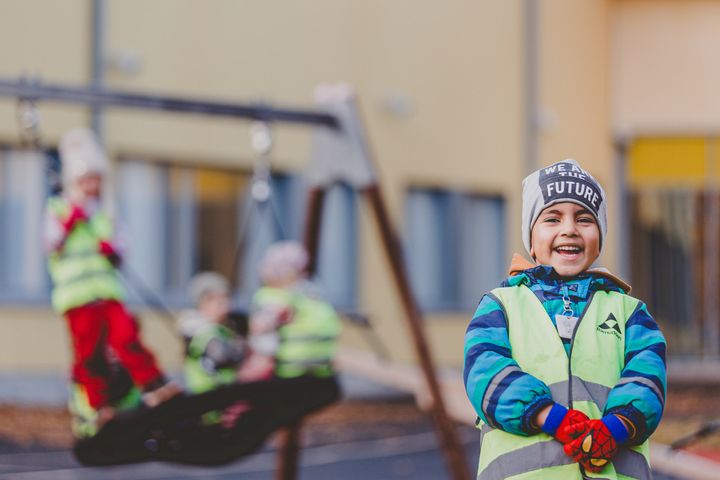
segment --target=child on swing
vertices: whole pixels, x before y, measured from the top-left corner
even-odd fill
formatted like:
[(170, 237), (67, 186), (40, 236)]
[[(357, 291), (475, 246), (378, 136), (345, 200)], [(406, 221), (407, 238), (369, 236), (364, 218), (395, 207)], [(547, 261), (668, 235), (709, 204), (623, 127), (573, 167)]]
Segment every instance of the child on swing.
[(142, 398), (145, 405), (153, 407), (180, 393), (180, 386), (169, 381), (157, 365), (154, 356), (141, 342), (137, 323), (123, 304), (123, 294), (117, 272), (121, 259), (121, 243), (112, 219), (101, 208), (101, 199), (104, 176), (107, 170), (107, 159), (93, 133), (89, 129), (77, 128), (64, 134), (59, 145), (64, 192), (61, 196), (50, 198), (46, 209), (45, 232), (46, 247), (49, 259), (49, 271), (54, 284), (52, 302), (54, 309), (65, 318), (71, 338), (73, 351), (72, 379), (86, 397), (86, 401), (96, 414), (96, 428), (114, 416), (115, 408), (109, 401), (106, 348), (110, 348), (121, 365), (126, 369), (132, 380), (143, 392)]
[(207, 272), (198, 273), (190, 282), (190, 294), (195, 304), (195, 308), (182, 313), (179, 320), (179, 328), (186, 344), (185, 371), (186, 384), (191, 393), (202, 393), (218, 386), (237, 382), (251, 381), (260, 379), (244, 366), (250, 353), (250, 348), (245, 337), (233, 328), (231, 307), (230, 284), (224, 276), (216, 272)]
[(523, 182), (522, 233), (524, 243), (534, 263), (515, 255), (509, 277), (502, 285), (483, 296), (465, 335), (465, 391), (478, 415), (482, 435), (478, 479), (576, 479), (597, 477), (605, 479), (652, 478), (648, 458), (648, 438), (658, 425), (663, 412), (666, 390), (665, 339), (643, 302), (627, 295), (631, 287), (604, 269), (592, 268), (607, 237), (607, 200), (600, 184), (572, 158), (531, 173)]
[(253, 296), (250, 319), (249, 337), (253, 352), (248, 363), (259, 371), (264, 371), (263, 378), (291, 378), (305, 375), (328, 377), (334, 375), (333, 361), (337, 339), (341, 330), (341, 322), (335, 309), (329, 303), (319, 299), (318, 288), (307, 278), (308, 254), (302, 245), (295, 241), (280, 241), (269, 246), (261, 262), (260, 275), (263, 285)]

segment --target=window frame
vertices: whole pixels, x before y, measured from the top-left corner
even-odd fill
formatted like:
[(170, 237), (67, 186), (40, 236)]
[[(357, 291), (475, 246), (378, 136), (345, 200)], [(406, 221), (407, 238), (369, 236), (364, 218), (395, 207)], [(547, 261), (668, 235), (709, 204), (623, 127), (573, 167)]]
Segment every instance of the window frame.
[[(413, 185), (405, 190), (405, 259), (412, 289), (421, 310), (426, 313), (464, 313), (476, 306), (483, 293), (498, 285), (504, 277), (504, 264), (506, 257), (506, 240), (507, 202), (504, 196), (496, 193), (470, 191), (432, 186)], [(476, 253), (472, 248), (472, 239), (468, 238), (469, 226), (463, 213), (482, 204), (494, 212), (496, 222), (492, 230), (496, 233), (493, 250), (485, 258), (495, 262), (492, 268), (495, 272), (482, 279), (477, 287), (473, 287), (471, 264), (467, 252)], [(420, 244), (416, 244), (415, 238), (427, 239)], [(430, 222), (418, 228), (417, 221)], [(418, 206), (415, 198), (426, 204)], [(423, 220), (423, 208), (427, 214)]]

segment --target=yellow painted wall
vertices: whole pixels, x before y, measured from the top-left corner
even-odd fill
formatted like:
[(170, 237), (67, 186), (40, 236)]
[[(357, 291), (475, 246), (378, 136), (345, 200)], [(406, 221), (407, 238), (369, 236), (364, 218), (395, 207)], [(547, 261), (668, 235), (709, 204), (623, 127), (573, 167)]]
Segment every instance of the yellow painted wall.
[[(142, 66), (136, 76), (108, 71), (106, 83), (114, 88), (242, 101), (259, 99), (298, 107), (311, 106), (313, 86), (322, 81), (348, 81), (356, 87), (392, 218), (400, 233), (403, 229), (404, 193), (409, 186), (445, 186), (470, 192), (500, 194), (506, 198), (508, 251), (520, 250), (520, 182), (525, 173), (524, 36), (524, 1), (516, 0), (499, 2), (467, 0), (444, 2), (405, 0), (388, 1), (316, 0), (278, 3), (258, 0), (197, 2), (189, 0), (108, 0), (107, 53), (132, 52)], [(539, 163), (545, 164), (573, 155), (609, 188), (611, 152), (607, 103), (607, 1), (547, 0), (539, 3), (541, 42), (539, 79), (541, 108), (554, 112), (559, 122), (551, 129), (543, 130), (539, 139)], [(80, 84), (88, 78), (88, 2), (78, 0), (61, 2), (5, 0), (0, 25), (0, 77), (17, 76), (30, 65), (47, 80)], [(251, 166), (247, 123), (149, 112), (113, 110), (106, 115), (105, 136), (113, 154), (158, 157), (186, 162), (206, 162), (244, 168)], [(363, 206), (360, 217), (361, 308), (369, 314), (399, 360), (414, 358), (400, 309), (369, 210)], [(472, 312), (429, 316), (427, 324), (432, 350), (442, 364), (461, 366), (463, 334)], [(281, 168), (300, 169), (309, 155), (307, 131), (294, 127), (279, 127), (277, 133), (276, 161)], [(43, 133), (50, 142), (63, 130), (86, 119), (84, 108), (42, 105)], [(11, 141), (17, 138), (13, 102), (0, 99), (0, 140)], [(152, 325), (146, 332), (168, 362), (175, 361), (173, 338)], [(408, 116), (393, 115), (387, 108), (387, 99), (394, 95), (407, 99), (411, 108)], [(64, 360), (52, 349), (46, 364), (55, 369)], [(31, 26), (38, 34), (20, 49), (16, 47)], [(57, 326), (57, 320), (48, 311), (34, 314)], [(351, 331), (346, 336), (348, 343), (361, 345), (360, 337)]]
[(680, 188), (684, 187), (701, 188), (710, 185), (716, 186), (720, 180), (720, 141), (716, 138), (688, 137), (658, 137), (648, 138), (642, 137), (634, 140), (628, 150), (628, 165), (627, 176), (629, 185), (634, 189), (638, 189), (646, 187), (663, 187)]
[(717, 89), (720, 84), (720, 65), (717, 60), (717, 53), (720, 49), (720, 2), (712, 0), (665, 0), (661, 1), (641, 0), (615, 0), (613, 4), (613, 12), (611, 25), (612, 79), (613, 96), (612, 101), (614, 127), (618, 133), (626, 136), (641, 135), (658, 135), (665, 136), (701, 134), (720, 130), (720, 96)]
[[(88, 39), (90, 34), (88, 4), (86, 0), (71, 0), (60, 2), (45, 0), (26, 2), (19, 0), (3, 2), (0, 18), (0, 74), (4, 77), (35, 76), (65, 83), (83, 83), (89, 73)], [(42, 114), (44, 138), (54, 141), (67, 126), (86, 121), (83, 110), (54, 104), (43, 108)], [(17, 140), (16, 101), (0, 97), (0, 140), (13, 141)]]
[(577, 160), (600, 181), (608, 198), (609, 233), (603, 247), (602, 264), (617, 272), (617, 244), (614, 229), (617, 203), (616, 163), (610, 138), (608, 25), (610, 10), (608, 2), (598, 1), (551, 0), (541, 2), (539, 31), (540, 35), (539, 58), (539, 94), (540, 124), (538, 161), (543, 166), (569, 157)]
[[(403, 229), (404, 193), (409, 186), (448, 186), (478, 192), (503, 193), (510, 201), (519, 183), (519, 166), (522, 159), (522, 71), (521, 2), (449, 2), (439, 9), (434, 2), (407, 2), (365, 2), (357, 25), (360, 29), (355, 37), (356, 63), (364, 67), (356, 72), (357, 84), (362, 87), (363, 109), (391, 215), (399, 230)], [(411, 360), (414, 356), (384, 254), (377, 249), (379, 238), (369, 211), (363, 208), (361, 254), (363, 308), (367, 308), (399, 360)], [(442, 363), (460, 365), (463, 336), (472, 311), (459, 314), (428, 316), (427, 326), (433, 352)], [(383, 98), (395, 92), (405, 93), (412, 102), (414, 113), (406, 119), (394, 117), (382, 108)]]

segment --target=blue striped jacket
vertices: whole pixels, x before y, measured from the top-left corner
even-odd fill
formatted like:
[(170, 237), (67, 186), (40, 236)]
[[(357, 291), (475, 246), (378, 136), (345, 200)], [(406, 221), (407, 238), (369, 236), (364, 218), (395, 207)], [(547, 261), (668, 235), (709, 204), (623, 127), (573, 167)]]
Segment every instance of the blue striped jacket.
[[(531, 421), (538, 411), (552, 402), (550, 390), (543, 382), (526, 373), (514, 376), (512, 382), (502, 382), (492, 395), (491, 401), (484, 403), (484, 396), (497, 374), (510, 366), (518, 366), (512, 356), (512, 346), (509, 341), (506, 318), (503, 309), (492, 296), (484, 295), (466, 331), (464, 351), (464, 381), (467, 394), (479, 417), (484, 421), (511, 433), (528, 436), (539, 431)], [(657, 427), (664, 409), (666, 386), (665, 340), (657, 324), (648, 312), (644, 303), (640, 302), (626, 323), (625, 338), (625, 365), (620, 377), (641, 377), (649, 380), (648, 384), (636, 382), (620, 383), (611, 390), (604, 413), (618, 413), (633, 422), (637, 432), (630, 444), (639, 444), (646, 440)], [(571, 307), (576, 317), (583, 311), (593, 292), (603, 290), (624, 293), (627, 287), (602, 274), (587, 271), (569, 280), (560, 279), (550, 266), (535, 266), (505, 280), (501, 286), (527, 285), (538, 298), (552, 320), (564, 310), (563, 297), (570, 299)], [(570, 347), (569, 341), (564, 341), (567, 353)]]

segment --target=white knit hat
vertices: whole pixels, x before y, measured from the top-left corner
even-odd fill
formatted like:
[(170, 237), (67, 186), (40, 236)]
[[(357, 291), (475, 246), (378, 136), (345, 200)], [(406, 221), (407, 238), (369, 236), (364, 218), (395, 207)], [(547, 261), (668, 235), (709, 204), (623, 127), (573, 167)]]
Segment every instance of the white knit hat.
[(199, 304), (204, 297), (210, 293), (230, 294), (230, 286), (228, 281), (222, 274), (207, 271), (195, 275), (190, 282), (189, 292), (195, 304)]
[(534, 225), (543, 210), (552, 205), (563, 202), (575, 203), (584, 207), (596, 218), (600, 233), (601, 249), (607, 233), (607, 205), (605, 193), (601, 185), (586, 171), (582, 169), (577, 161), (573, 159), (566, 159), (549, 166), (542, 168), (526, 177), (523, 182), (522, 203), (522, 237), (525, 248), (530, 254), (531, 246), (531, 232)]
[(103, 175), (106, 173), (108, 160), (103, 150), (92, 131), (86, 128), (75, 128), (65, 133), (62, 137), (59, 144), (59, 151), (62, 164), (62, 173), (63, 183), (67, 185), (84, 176), (93, 173)]
[(272, 284), (283, 281), (291, 277), (299, 276), (304, 272), (308, 265), (309, 259), (307, 252), (301, 243), (294, 241), (278, 242), (268, 247), (260, 267), (260, 275), (263, 282), (268, 284)]

